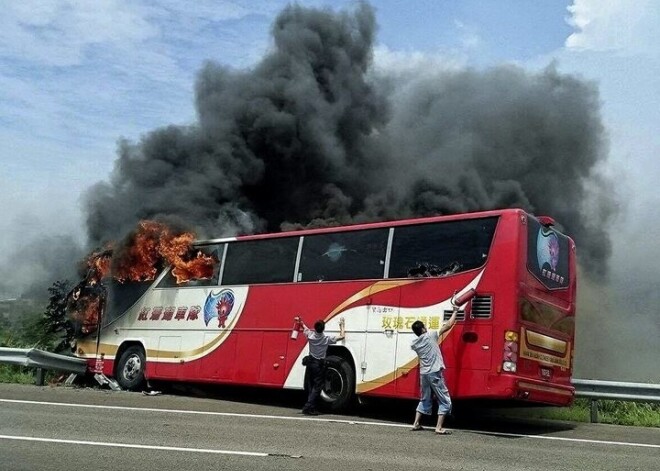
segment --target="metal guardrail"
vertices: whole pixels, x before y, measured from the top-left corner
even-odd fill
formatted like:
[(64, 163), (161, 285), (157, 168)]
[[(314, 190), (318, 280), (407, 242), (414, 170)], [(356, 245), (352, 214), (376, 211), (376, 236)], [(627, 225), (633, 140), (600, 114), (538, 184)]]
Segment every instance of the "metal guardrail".
[(660, 402), (660, 385), (643, 383), (618, 382), (610, 381), (592, 380), (574, 379), (572, 382), (576, 389), (576, 396), (590, 398), (628, 401), (651, 402)]
[(622, 382), (595, 380), (573, 379), (572, 382), (575, 388), (576, 397), (584, 397), (590, 399), (590, 407), (591, 423), (598, 423), (598, 400), (613, 400), (643, 402), (660, 402), (660, 384)]
[[(44, 383), (44, 370), (53, 370), (72, 373), (65, 384), (70, 385), (78, 374), (83, 374), (87, 373), (87, 360), (80, 358), (66, 355), (62, 355), (35, 349), (24, 349), (0, 347), (0, 363), (4, 363), (26, 367), (32, 367), (36, 368), (35, 383), (42, 387)], [(100, 385), (107, 385), (112, 389), (117, 391), (122, 389), (114, 379), (108, 378), (101, 372), (95, 372), (94, 377)]]
[(44, 369), (83, 374), (87, 371), (87, 361), (81, 358), (57, 354), (36, 349), (26, 349), (8, 348), (0, 347), (0, 363), (12, 364), (27, 367), (32, 367)]

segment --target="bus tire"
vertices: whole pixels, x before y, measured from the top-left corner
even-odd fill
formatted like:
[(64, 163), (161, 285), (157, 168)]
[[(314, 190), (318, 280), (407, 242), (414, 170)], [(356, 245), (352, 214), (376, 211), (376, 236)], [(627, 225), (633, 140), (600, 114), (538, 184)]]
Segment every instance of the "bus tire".
[(353, 404), (355, 396), (355, 373), (350, 363), (343, 358), (338, 356), (328, 356), (326, 359), (326, 368), (324, 381), (322, 390), (320, 395), (323, 406), (333, 412), (345, 411)]
[(122, 388), (133, 391), (139, 389), (144, 382), (145, 378), (146, 357), (143, 348), (137, 345), (132, 345), (123, 352), (118, 361), (116, 371), (116, 377), (117, 381)]

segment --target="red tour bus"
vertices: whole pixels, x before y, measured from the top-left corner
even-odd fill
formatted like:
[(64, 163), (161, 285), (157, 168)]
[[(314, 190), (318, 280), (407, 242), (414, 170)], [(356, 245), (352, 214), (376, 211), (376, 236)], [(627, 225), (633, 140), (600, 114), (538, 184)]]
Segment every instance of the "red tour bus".
[(300, 360), (309, 352), (305, 337), (292, 335), (296, 315), (308, 325), (324, 318), (327, 334), (337, 333), (339, 318), (345, 318), (347, 339), (329, 347), (327, 375), (321, 398), (331, 410), (341, 410), (358, 395), (418, 399), (420, 387), (416, 354), (410, 348), (413, 321), (420, 319), (431, 329), (437, 329), (450, 315), (452, 298), (474, 288), (476, 295), (460, 309), (457, 323), (441, 342), (449, 390), (455, 400), (487, 400), (556, 405), (569, 405), (575, 393), (570, 381), (573, 362), (576, 288), (575, 242), (554, 229), (551, 217), (536, 217), (518, 209), (481, 212), (195, 242), (195, 247), (219, 260), (212, 279), (194, 280), (178, 285), (168, 269), (149, 283), (114, 284), (110, 288), (101, 329), (77, 341), (77, 355), (88, 359), (91, 368), (113, 377), (126, 389), (139, 388), (145, 379), (303, 389), (305, 372)]

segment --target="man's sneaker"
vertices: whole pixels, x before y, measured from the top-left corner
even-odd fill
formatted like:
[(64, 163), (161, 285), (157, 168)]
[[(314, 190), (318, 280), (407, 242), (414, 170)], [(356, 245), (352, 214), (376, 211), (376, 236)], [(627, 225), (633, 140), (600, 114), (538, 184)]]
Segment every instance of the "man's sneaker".
[(314, 416), (320, 415), (319, 414), (316, 410), (310, 409), (303, 409), (302, 412), (303, 415)]

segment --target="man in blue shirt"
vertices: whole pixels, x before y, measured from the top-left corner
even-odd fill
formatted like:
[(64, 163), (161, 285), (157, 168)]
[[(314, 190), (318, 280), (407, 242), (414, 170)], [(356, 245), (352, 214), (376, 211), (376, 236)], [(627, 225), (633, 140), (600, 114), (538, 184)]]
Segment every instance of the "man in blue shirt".
[(452, 314), (448, 322), (444, 323), (438, 331), (428, 331), (422, 321), (415, 321), (412, 325), (412, 330), (417, 336), (411, 343), (411, 347), (418, 355), (420, 368), (421, 398), (416, 413), (412, 431), (424, 430), (420, 423), (422, 415), (431, 415), (433, 402), (432, 398), (434, 394), (439, 401), (438, 418), (435, 433), (443, 435), (452, 433), (442, 427), (445, 416), (451, 409), (451, 399), (443, 375), (445, 364), (439, 346), (439, 339), (442, 334), (450, 330), (455, 323), (458, 307), (454, 307)]

